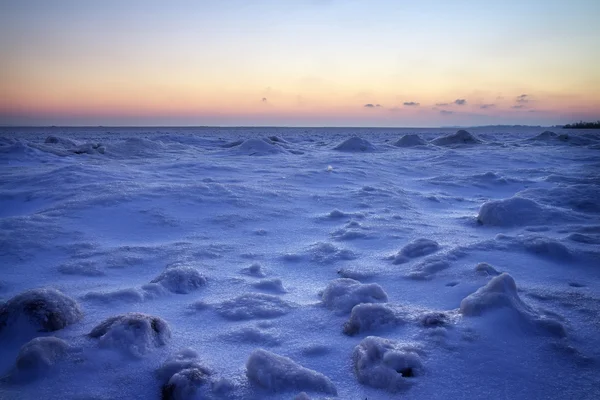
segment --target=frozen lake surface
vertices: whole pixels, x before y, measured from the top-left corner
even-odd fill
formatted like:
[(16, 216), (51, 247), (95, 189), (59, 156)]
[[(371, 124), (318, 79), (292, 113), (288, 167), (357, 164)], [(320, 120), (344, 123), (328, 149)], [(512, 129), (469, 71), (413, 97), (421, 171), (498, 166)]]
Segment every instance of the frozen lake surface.
[(600, 131), (490, 127), (459, 131), (452, 129), (174, 128), (0, 128), (0, 399), (219, 399), (389, 399), (598, 399), (600, 393)]

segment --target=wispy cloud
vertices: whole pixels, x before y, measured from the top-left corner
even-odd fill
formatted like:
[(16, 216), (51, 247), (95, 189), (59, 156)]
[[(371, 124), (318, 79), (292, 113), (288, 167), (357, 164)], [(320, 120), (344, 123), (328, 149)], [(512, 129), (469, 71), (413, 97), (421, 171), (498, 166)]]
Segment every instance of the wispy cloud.
[(462, 106), (462, 105), (466, 105), (467, 104), (467, 100), (465, 99), (456, 99), (454, 102), (454, 104)]
[(453, 111), (445, 110), (441, 110), (439, 111), (441, 115), (450, 115), (454, 113)]
[(412, 101), (408, 102), (404, 102), (403, 105), (405, 106), (412, 107), (416, 107), (420, 106), (420, 103)]
[(267, 102), (267, 98), (265, 97), (263, 97), (261, 101), (262, 102), (264, 103)]
[(488, 109), (496, 107), (496, 104), (491, 103), (489, 104), (484, 104), (480, 105), (480, 109)]
[(518, 105), (515, 105), (510, 108), (514, 109), (522, 109), (526, 107), (522, 104)]
[(530, 101), (529, 96), (528, 94), (524, 94), (517, 96), (516, 101), (518, 103), (528, 103)]
[(440, 107), (448, 106), (451, 104), (447, 103), (436, 103), (435, 106)]
[(378, 108), (383, 107), (379, 104), (376, 104), (368, 103), (363, 106), (363, 107), (368, 108)]

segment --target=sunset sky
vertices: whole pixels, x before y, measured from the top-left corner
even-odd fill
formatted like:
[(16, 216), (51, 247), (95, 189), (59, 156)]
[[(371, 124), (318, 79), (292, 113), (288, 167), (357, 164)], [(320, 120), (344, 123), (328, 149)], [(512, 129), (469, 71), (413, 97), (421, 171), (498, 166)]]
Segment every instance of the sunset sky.
[(60, 1), (0, 0), (0, 125), (269, 125), (292, 126), (429, 126), (507, 124), (547, 125), (600, 119), (600, 0), (492, 0), (488, 1), (292, 0), (150, 1), (146, 0)]

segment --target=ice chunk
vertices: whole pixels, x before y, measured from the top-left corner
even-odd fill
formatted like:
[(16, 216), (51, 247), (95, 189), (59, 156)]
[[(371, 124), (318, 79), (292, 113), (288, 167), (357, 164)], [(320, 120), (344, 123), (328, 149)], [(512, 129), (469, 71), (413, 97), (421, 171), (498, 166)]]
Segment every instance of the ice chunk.
[(28, 327), (41, 332), (49, 332), (61, 329), (80, 320), (84, 316), (77, 302), (73, 299), (54, 289), (48, 288), (41, 288), (26, 291), (10, 299), (5, 303), (0, 305), (0, 334), (6, 330), (14, 332), (21, 321), (26, 323)]
[(368, 141), (356, 136), (355, 136), (346, 140), (334, 147), (334, 150), (346, 152), (371, 152), (376, 150), (375, 146), (374, 146)]
[(224, 317), (228, 319), (235, 320), (262, 319), (273, 318), (288, 314), (294, 307), (292, 304), (276, 296), (267, 294), (257, 293), (247, 293), (223, 302), (217, 306), (217, 311)]
[(360, 303), (383, 303), (388, 301), (387, 295), (381, 286), (375, 283), (363, 284), (355, 280), (347, 278), (340, 278), (330, 282), (323, 292), (321, 296), (324, 305), (328, 308), (344, 313), (350, 312), (354, 306)]
[(432, 143), (439, 146), (447, 146), (467, 144), (477, 144), (482, 143), (482, 141), (470, 133), (465, 130), (460, 130), (453, 134), (452, 134), (436, 138), (437, 139), (432, 140)]
[(150, 351), (154, 348), (165, 345), (171, 338), (171, 331), (166, 321), (159, 317), (141, 313), (125, 313), (127, 314), (118, 315), (107, 319), (95, 327), (88, 335), (92, 338), (99, 339), (100, 346), (123, 350), (135, 356), (141, 356)]
[(435, 241), (430, 239), (420, 238), (409, 243), (402, 248), (393, 258), (393, 264), (401, 264), (407, 262), (413, 258), (420, 257), (431, 254), (439, 250), (440, 248), (439, 244)]
[(33, 379), (47, 372), (61, 359), (65, 357), (70, 347), (64, 340), (54, 337), (39, 337), (34, 339), (22, 346), (18, 354), (15, 365), (15, 370), (12, 377), (16, 379), (22, 379), (26, 380)]
[(410, 384), (411, 378), (417, 376), (422, 372), (423, 366), (420, 354), (423, 353), (417, 344), (402, 343), (374, 336), (368, 336), (355, 347), (353, 354), (354, 370), (359, 382), (366, 385), (394, 392), (406, 387)]
[(410, 147), (426, 145), (428, 143), (416, 134), (406, 134), (396, 141), (396, 142), (392, 144), (397, 147)]
[(375, 303), (361, 303), (353, 307), (351, 312), (350, 319), (344, 324), (343, 331), (346, 334), (351, 336), (355, 334), (378, 329), (387, 326), (395, 325), (402, 322), (402, 320), (391, 306), (387, 304)]
[(153, 283), (159, 283), (171, 292), (181, 294), (186, 294), (197, 289), (206, 284), (206, 278), (197, 270), (195, 268), (183, 266), (178, 266), (176, 267), (168, 268), (157, 277), (150, 282)]
[(275, 391), (303, 390), (320, 392), (333, 395), (337, 395), (337, 391), (331, 380), (321, 373), (303, 367), (289, 358), (278, 355), (267, 351), (263, 349), (257, 349), (251, 353), (246, 364), (246, 374), (249, 380), (267, 389)]

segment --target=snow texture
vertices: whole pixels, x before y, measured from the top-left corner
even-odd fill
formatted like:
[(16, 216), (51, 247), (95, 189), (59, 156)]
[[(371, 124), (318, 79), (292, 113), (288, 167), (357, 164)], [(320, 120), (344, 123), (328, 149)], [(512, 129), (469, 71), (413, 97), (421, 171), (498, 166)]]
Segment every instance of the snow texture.
[(388, 304), (372, 303), (361, 303), (353, 307), (351, 313), (349, 320), (343, 325), (343, 332), (348, 335), (353, 335), (383, 328), (389, 326), (393, 326), (403, 322), (393, 307), (389, 306)]
[(288, 391), (295, 390), (320, 392), (332, 395), (337, 395), (337, 391), (331, 380), (321, 373), (303, 367), (292, 360), (292, 359), (269, 352), (263, 349), (257, 349), (250, 355), (246, 364), (246, 375), (250, 381), (264, 388), (274, 391)]

